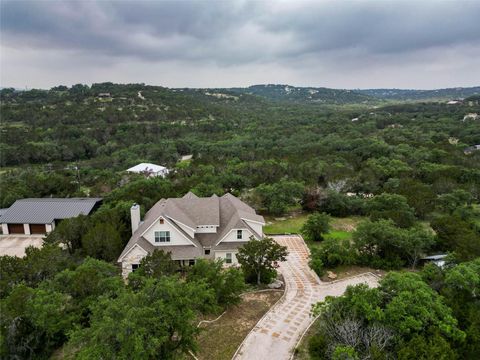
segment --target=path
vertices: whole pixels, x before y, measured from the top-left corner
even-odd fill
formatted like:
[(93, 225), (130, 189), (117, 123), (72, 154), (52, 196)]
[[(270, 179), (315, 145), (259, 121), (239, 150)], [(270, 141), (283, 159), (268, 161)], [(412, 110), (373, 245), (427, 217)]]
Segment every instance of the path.
[(314, 319), (310, 316), (311, 304), (324, 300), (326, 296), (338, 296), (344, 293), (347, 286), (365, 283), (372, 287), (377, 286), (378, 279), (375, 275), (368, 273), (337, 281), (328, 283), (320, 281), (319, 277), (308, 267), (309, 251), (303, 239), (299, 236), (275, 236), (274, 239), (280, 244), (288, 247), (289, 254), (286, 261), (281, 264), (279, 270), (282, 274), (286, 283), (286, 291), (284, 296), (257, 324), (248, 335), (234, 356), (235, 360), (288, 360), (300, 337)]

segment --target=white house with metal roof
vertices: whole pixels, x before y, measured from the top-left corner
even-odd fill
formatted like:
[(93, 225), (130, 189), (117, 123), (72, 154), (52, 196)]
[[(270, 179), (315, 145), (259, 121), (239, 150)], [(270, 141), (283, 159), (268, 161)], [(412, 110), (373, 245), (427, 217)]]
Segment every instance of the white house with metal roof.
[(23, 234), (27, 235), (36, 234), (46, 234), (50, 232), (54, 229), (56, 224), (63, 219), (75, 217), (81, 215), (88, 215), (98, 206), (102, 199), (100, 198), (29, 198), (17, 200), (10, 208), (4, 210), (0, 218), (3, 235), (14, 234)]
[(202, 258), (213, 259), (223, 259), (226, 265), (232, 265), (237, 264), (236, 256), (238, 249), (252, 238), (259, 239), (263, 238), (263, 228), (265, 222), (262, 216), (256, 214), (255, 210), (231, 194), (226, 194), (221, 197), (216, 196), (201, 198), (190, 192), (181, 198), (161, 199), (147, 212), (142, 222), (140, 215), (140, 208), (137, 204), (131, 207), (132, 236), (118, 260), (122, 267), (122, 275), (125, 277), (139, 266), (141, 259), (156, 249), (160, 249), (171, 253), (172, 259), (183, 265), (189, 265), (194, 264), (196, 259)]
[(164, 177), (168, 175), (169, 171), (170, 170), (163, 166), (150, 163), (141, 163), (139, 164), (134, 166), (126, 170), (128, 172), (140, 174), (142, 174), (148, 177), (155, 177), (159, 176)]

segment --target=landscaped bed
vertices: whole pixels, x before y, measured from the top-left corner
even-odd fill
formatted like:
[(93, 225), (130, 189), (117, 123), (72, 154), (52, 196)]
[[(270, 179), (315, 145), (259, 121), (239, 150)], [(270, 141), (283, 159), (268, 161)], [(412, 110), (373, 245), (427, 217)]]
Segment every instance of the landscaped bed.
[(196, 356), (198, 359), (221, 360), (231, 359), (233, 355), (244, 339), (250, 331), (269, 309), (280, 299), (283, 294), (283, 290), (273, 290), (243, 294), (241, 303), (228, 309), (217, 321), (210, 323), (204, 323), (199, 326), (203, 329), (198, 338), (198, 346), (199, 350)]

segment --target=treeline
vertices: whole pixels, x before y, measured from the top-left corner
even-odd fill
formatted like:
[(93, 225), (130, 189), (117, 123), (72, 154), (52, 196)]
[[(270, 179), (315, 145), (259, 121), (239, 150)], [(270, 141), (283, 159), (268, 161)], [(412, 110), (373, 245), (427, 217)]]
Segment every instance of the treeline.
[[(0, 175), (3, 190), (0, 196), (1, 207), (9, 206), (15, 198), (30, 196), (71, 196), (81, 194), (101, 196), (127, 182), (123, 170), (141, 161), (148, 161), (176, 168), (179, 156), (193, 153), (194, 161), (188, 166), (181, 166), (171, 176), (172, 183), (182, 188), (196, 188), (201, 195), (230, 191), (238, 195), (254, 188), (263, 187), (263, 192), (271, 191), (287, 182), (295, 182), (306, 188), (326, 188), (344, 194), (348, 192), (370, 194), (393, 192), (408, 195), (410, 206), (417, 199), (416, 210), (420, 216), (430, 208), (429, 201), (438, 196), (461, 189), (470, 193), (478, 202), (480, 183), (480, 151), (465, 155), (463, 151), (467, 146), (480, 143), (479, 120), (463, 119), (465, 114), (480, 112), (478, 105), (406, 104), (377, 108), (363, 106), (335, 108), (317, 105), (270, 103), (243, 95), (236, 100), (208, 95), (202, 90), (175, 90), (139, 85), (116, 85), (106, 83), (88, 87), (79, 85), (68, 88), (59, 87), (48, 91), (1, 92), (1, 119), (0, 156), (3, 165), (14, 167)], [(265, 210), (274, 213), (282, 213), (288, 201), (284, 200), (264, 201)], [(56, 186), (41, 185), (49, 178)], [(106, 98), (97, 96), (106, 92), (112, 96)], [(410, 186), (417, 196), (410, 196)], [(139, 90), (145, 99), (137, 97)]]

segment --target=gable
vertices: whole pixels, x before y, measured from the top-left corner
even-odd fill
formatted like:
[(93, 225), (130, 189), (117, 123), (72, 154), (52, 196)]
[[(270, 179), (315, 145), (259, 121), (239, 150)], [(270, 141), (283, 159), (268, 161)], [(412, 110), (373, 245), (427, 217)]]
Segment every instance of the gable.
[(140, 259), (148, 255), (148, 251), (147, 251), (137, 244), (134, 245), (134, 246), (130, 248), (127, 252), (120, 257), (117, 261), (120, 262), (124, 261), (125, 259), (129, 259), (131, 260), (136, 259)]
[[(236, 229), (232, 229), (222, 238), (214, 245), (217, 245), (223, 242), (242, 242), (249, 241), (251, 236), (255, 237), (253, 238), (257, 238), (259, 237), (252, 233), (249, 229), (245, 228), (234, 228)], [(242, 239), (237, 239), (237, 230), (242, 230), (243, 234)]]
[[(159, 217), (159, 218), (152, 223), (152, 224), (141, 236), (150, 243), (156, 247), (169, 246), (185, 245), (189, 245), (196, 246), (188, 237), (189, 236), (185, 234), (180, 230), (168, 219), (163, 217)], [(155, 242), (155, 231), (170, 231), (170, 242), (166, 243), (161, 243)], [(161, 223), (161, 219), (163, 219), (163, 224)]]

